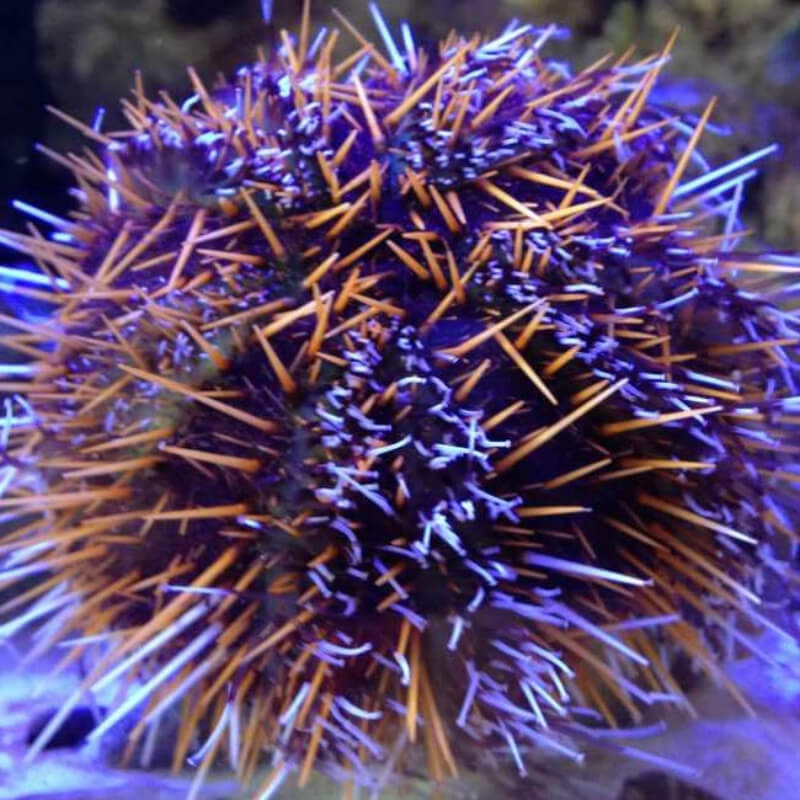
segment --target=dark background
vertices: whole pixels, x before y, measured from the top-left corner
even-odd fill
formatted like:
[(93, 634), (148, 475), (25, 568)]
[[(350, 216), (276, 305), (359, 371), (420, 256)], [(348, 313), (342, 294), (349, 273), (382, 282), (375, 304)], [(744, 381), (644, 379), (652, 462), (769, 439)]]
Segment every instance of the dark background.
[[(800, 36), (800, 0), (383, 0), (381, 7), (392, 25), (410, 19), (420, 41), (433, 40), (453, 27), (467, 31), (495, 32), (512, 17), (543, 23), (555, 22), (572, 28), (572, 39), (560, 48), (559, 56), (583, 66), (609, 50), (620, 52), (635, 41), (643, 55), (660, 47), (677, 24), (682, 30), (662, 88), (662, 96), (692, 114), (714, 93), (721, 97), (714, 119), (730, 128), (729, 137), (706, 137), (703, 148), (717, 158), (730, 158), (777, 141), (782, 152), (764, 165), (763, 176), (751, 183), (745, 213), (755, 237), (784, 248), (800, 248)], [(68, 174), (34, 151), (36, 141), (63, 152), (85, 146), (78, 135), (43, 109), (49, 102), (90, 123), (98, 106), (107, 107), (106, 131), (122, 124), (115, 105), (130, 89), (135, 68), (142, 69), (147, 90), (168, 89), (177, 99), (188, 93), (185, 66), (191, 63), (207, 81), (254, 56), (257, 45), (268, 46), (278, 27), (296, 28), (302, 0), (274, 0), (273, 30), (262, 21), (260, 0), (2, 0), (0, 12), (0, 227), (20, 227), (24, 219), (9, 206), (12, 198), (24, 199), (62, 214), (69, 209)], [(336, 4), (369, 37), (378, 38), (364, 0), (337, 0)], [(313, 10), (316, 23), (331, 24), (330, 3), (315, 0)]]

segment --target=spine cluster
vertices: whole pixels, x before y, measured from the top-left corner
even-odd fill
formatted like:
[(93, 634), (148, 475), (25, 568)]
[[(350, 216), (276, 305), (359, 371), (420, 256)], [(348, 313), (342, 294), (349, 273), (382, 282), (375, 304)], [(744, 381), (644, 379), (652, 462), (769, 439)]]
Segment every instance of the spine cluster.
[(696, 149), (714, 102), (695, 121), (679, 117), (649, 101), (674, 40), (651, 59), (604, 58), (575, 73), (541, 53), (558, 29), (513, 24), (495, 39), (449, 37), (431, 52), (418, 48), (407, 25), (397, 41), (375, 9), (382, 49), (340, 18), (358, 49), (336, 63), (337, 30), (312, 37), (306, 11), (299, 36), (213, 89), (190, 70), (194, 93), (184, 104), (137, 89), (122, 106), (130, 128), (107, 133), (58, 113), (99, 146), (82, 154), (51, 155), (74, 172), (79, 209), (68, 220), (19, 204), (53, 232), (2, 233), (2, 243), (35, 260), (39, 272), (2, 269), (21, 297), (52, 306), (50, 316), (2, 316), (2, 345), (17, 356), (2, 368), (0, 507), (8, 532), (0, 542), (0, 585), (16, 591), (2, 606), (4, 637), (37, 623), (37, 654), (66, 643), (61, 669), (84, 658), (90, 674), (32, 745), (33, 757), (83, 696), (124, 679), (128, 687), (91, 735), (97, 738), (136, 710), (128, 757), (169, 712), (180, 718), (173, 763), (199, 766), (193, 792), (223, 754), (245, 782), (269, 753), (273, 767), (255, 795), (266, 799), (293, 770), (304, 785), (313, 768), (375, 789), (416, 769), (413, 743), (422, 740), (429, 776), (441, 782), (487, 747), (505, 755), (523, 775), (541, 750), (581, 761), (580, 741), (608, 742), (596, 730), (639, 721), (644, 706), (688, 703), (670, 671), (671, 653), (684, 650), (709, 675), (725, 682), (717, 660), (727, 636), (758, 652), (745, 630), (759, 624), (789, 636), (758, 609), (766, 574), (780, 587), (789, 576), (796, 513), (799, 319), (781, 306), (780, 276), (800, 271), (793, 256), (738, 251), (741, 187), (769, 148), (713, 169)]

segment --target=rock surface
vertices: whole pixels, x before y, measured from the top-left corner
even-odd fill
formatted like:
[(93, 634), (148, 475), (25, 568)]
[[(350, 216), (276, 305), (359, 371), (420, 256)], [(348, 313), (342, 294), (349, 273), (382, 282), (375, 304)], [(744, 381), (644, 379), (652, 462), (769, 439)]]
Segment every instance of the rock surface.
[[(442, 796), (448, 800), (492, 800), (500, 795), (534, 797), (534, 789), (549, 800), (790, 800), (798, 795), (800, 764), (795, 754), (800, 737), (800, 650), (783, 642), (767, 642), (774, 663), (771, 667), (750, 658), (730, 664), (726, 672), (751, 703), (758, 716), (749, 717), (725, 690), (703, 682), (687, 695), (700, 717), (696, 720), (676, 713), (663, 733), (627, 743), (643, 751), (643, 759), (667, 759), (696, 771), (693, 776), (669, 774), (652, 762), (592, 751), (579, 772), (560, 764), (547, 763), (548, 777), (540, 778), (537, 786), (507, 778), (501, 788), (487, 776), (467, 773), (446, 786)], [(0, 667), (4, 676), (0, 686), (0, 800), (108, 800), (142, 800), (183, 800), (192, 781), (191, 772), (174, 777), (157, 770), (120, 770), (106, 764), (114, 745), (102, 751), (93, 746), (45, 751), (33, 764), (24, 764), (26, 734), (32, 720), (45, 710), (61, 703), (77, 682), (76, 674), (52, 680), (45, 665), (20, 671), (9, 661)], [(340, 796), (339, 788), (318, 777), (301, 793), (290, 780), (277, 796), (283, 800), (318, 800)], [(243, 800), (250, 795), (239, 791), (228, 775), (221, 772), (211, 777), (199, 797), (209, 800)], [(429, 798), (431, 788), (419, 782), (409, 781), (382, 794), (381, 800)], [(545, 775), (534, 767), (530, 774)]]

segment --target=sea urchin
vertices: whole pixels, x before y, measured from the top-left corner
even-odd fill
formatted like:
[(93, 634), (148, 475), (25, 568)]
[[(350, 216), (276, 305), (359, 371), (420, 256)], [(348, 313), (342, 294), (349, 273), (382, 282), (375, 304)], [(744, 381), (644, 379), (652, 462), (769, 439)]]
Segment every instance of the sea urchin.
[(798, 397), (798, 320), (762, 282), (800, 269), (790, 256), (735, 252), (743, 171), (770, 148), (713, 170), (695, 149), (714, 104), (690, 122), (653, 103), (650, 95), (673, 43), (652, 59), (604, 58), (576, 73), (540, 54), (557, 29), (513, 24), (495, 39), (447, 37), (434, 51), (417, 48), (407, 25), (398, 44), (373, 8), (386, 55), (341, 18), (359, 48), (335, 62), (338, 30), (311, 38), (307, 5), (300, 35), (212, 90), (190, 69), (194, 93), (184, 104), (146, 96), (139, 81), (124, 110), (130, 129), (106, 133), (71, 119), (99, 147), (56, 159), (74, 172), (79, 208), (68, 221), (20, 205), (56, 229), (51, 236), (5, 232), (1, 241), (35, 260), (40, 272), (2, 269), (19, 294), (53, 306), (51, 317), (3, 316), (3, 347), (19, 356), (3, 367), (1, 585), (18, 593), (3, 604), (5, 636), (42, 621), (33, 655), (66, 644), (59, 669), (84, 658), (90, 672), (32, 745), (35, 756), (82, 697), (122, 678), (126, 687), (92, 735), (95, 739), (136, 709), (128, 753), (170, 708), (180, 717), (173, 765), (199, 764), (196, 784), (223, 753), (246, 783), (266, 754), (274, 767), (254, 796), (265, 798), (295, 769), (303, 785), (313, 768), (373, 788), (415, 766), (413, 742), (422, 740), (430, 778), (440, 782), (489, 746), (523, 772), (532, 748), (580, 759), (579, 743), (600, 725), (640, 719), (643, 705), (687, 703), (669, 669), (670, 653), (682, 649), (715, 678), (722, 634), (754, 647), (738, 623), (777, 626), (757, 610), (764, 576), (783, 581), (785, 542), (794, 538)]

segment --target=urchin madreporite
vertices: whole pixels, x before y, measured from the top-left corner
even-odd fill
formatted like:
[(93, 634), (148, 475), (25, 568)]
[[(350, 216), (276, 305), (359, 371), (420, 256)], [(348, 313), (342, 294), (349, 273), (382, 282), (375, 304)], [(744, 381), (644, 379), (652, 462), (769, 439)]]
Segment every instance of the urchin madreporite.
[(90, 672), (31, 747), (34, 756), (81, 698), (122, 678), (126, 687), (92, 735), (97, 738), (136, 709), (129, 753), (166, 712), (178, 714), (174, 767), (192, 755), (200, 776), (224, 757), (246, 783), (265, 758), (274, 766), (255, 796), (266, 797), (293, 771), (303, 785), (313, 768), (373, 788), (414, 767), (414, 744), (421, 741), (430, 779), (442, 781), (489, 748), (523, 771), (533, 748), (580, 759), (580, 745), (597, 727), (639, 720), (642, 707), (686, 702), (669, 670), (672, 653), (683, 651), (712, 676), (724, 680), (716, 658), (727, 635), (756, 650), (746, 630), (772, 623), (758, 608), (765, 576), (779, 588), (789, 575), (784, 559), (796, 520), (798, 316), (776, 304), (775, 276), (800, 271), (800, 261), (781, 254), (738, 252), (738, 209), (745, 170), (768, 150), (718, 168), (709, 167), (695, 147), (714, 106), (692, 120), (673, 114), (650, 97), (673, 42), (651, 59), (604, 58), (575, 73), (541, 53), (557, 29), (513, 24), (495, 38), (449, 36), (434, 49), (418, 48), (407, 25), (396, 40), (373, 8), (383, 50), (342, 20), (359, 45), (351, 57), (335, 61), (338, 30), (311, 35), (306, 12), (299, 36), (212, 89), (190, 70), (194, 93), (184, 104), (137, 89), (123, 108), (131, 128), (109, 133), (75, 122), (98, 147), (57, 159), (74, 172), (79, 207), (66, 221), (20, 205), (56, 231), (4, 232), (3, 243), (30, 256), (41, 271), (2, 270), (19, 292), (54, 308), (49, 318), (3, 316), (2, 346), (18, 356), (3, 366), (1, 587), (18, 587), (3, 607), (5, 635), (39, 624), (38, 653), (66, 643), (61, 669), (83, 658)]

